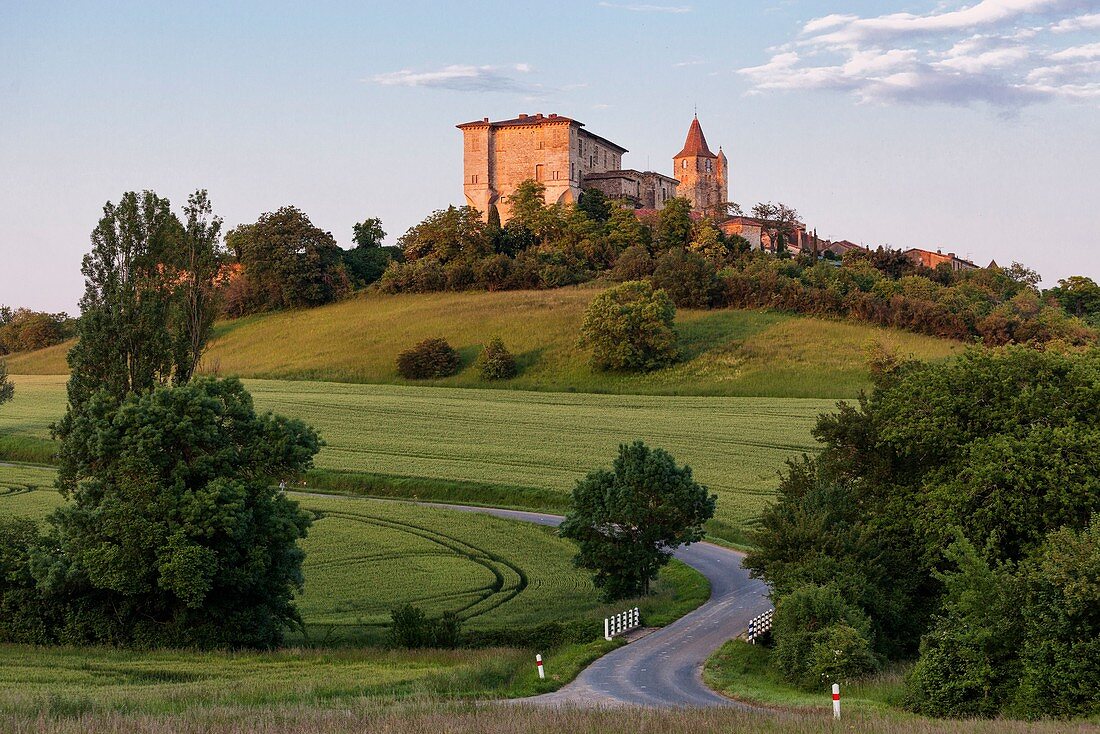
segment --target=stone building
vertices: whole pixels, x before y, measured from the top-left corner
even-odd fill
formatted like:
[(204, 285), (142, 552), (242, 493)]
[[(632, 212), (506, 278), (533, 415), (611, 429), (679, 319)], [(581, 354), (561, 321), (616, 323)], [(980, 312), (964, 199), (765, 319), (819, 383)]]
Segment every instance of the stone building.
[(492, 122), (488, 118), (458, 125), (464, 136), (464, 177), (463, 186), (466, 202), (488, 218), (490, 210), (495, 207), (503, 224), (511, 215), (507, 199), (523, 181), (534, 179), (545, 185), (545, 199), (548, 204), (575, 202), (585, 188), (598, 188), (611, 198), (625, 198), (636, 206), (660, 209), (667, 200), (677, 195), (677, 179), (654, 172), (644, 172), (622, 168), (622, 157), (628, 149), (585, 129), (582, 122), (556, 114), (520, 115), (514, 119)]
[(683, 148), (674, 158), (674, 174), (679, 181), (678, 195), (689, 200), (694, 211), (713, 216), (720, 216), (725, 213), (719, 210), (728, 200), (728, 162), (720, 146), (718, 154), (711, 152), (709, 148), (700, 124), (696, 115), (691, 124)]

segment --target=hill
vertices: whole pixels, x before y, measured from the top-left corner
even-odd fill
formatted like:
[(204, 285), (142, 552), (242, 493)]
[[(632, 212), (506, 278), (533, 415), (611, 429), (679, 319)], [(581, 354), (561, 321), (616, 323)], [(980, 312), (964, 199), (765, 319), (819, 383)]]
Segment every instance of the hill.
[[(381, 295), (373, 292), (317, 309), (264, 314), (220, 323), (202, 365), (203, 372), (257, 378), (400, 384), (408, 382), (396, 375), (395, 360), (401, 351), (429, 336), (444, 336), (462, 355), (462, 370), (451, 378), (421, 383), (453, 387), (498, 387), (539, 391), (641, 394), (851, 398), (869, 384), (863, 349), (875, 340), (896, 348), (904, 356), (938, 360), (962, 350), (961, 343), (855, 323), (752, 310), (680, 310), (677, 315), (682, 361), (675, 366), (645, 375), (594, 374), (588, 364), (588, 353), (576, 344), (584, 309), (599, 290), (592, 288), (568, 288), (542, 291)], [(517, 357), (522, 374), (504, 384), (481, 381), (474, 361), (483, 344), (498, 334)], [(8, 358), (8, 369), (11, 374), (58, 374), (66, 372), (66, 344)]]

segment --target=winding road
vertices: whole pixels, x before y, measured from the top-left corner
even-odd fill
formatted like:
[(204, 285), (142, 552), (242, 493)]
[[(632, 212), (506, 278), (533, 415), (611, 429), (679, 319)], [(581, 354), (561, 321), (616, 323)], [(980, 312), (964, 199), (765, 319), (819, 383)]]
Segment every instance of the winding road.
[[(588, 707), (599, 706), (701, 707), (725, 706), (751, 708), (720, 695), (706, 686), (701, 675), (704, 662), (722, 644), (746, 630), (749, 619), (771, 608), (765, 583), (751, 578), (741, 564), (744, 554), (709, 543), (702, 542), (678, 549), (675, 556), (704, 575), (711, 584), (711, 597), (706, 603), (673, 623), (605, 655), (586, 668), (576, 679), (556, 692), (521, 701), (530, 704)], [(560, 516), (529, 512), (470, 506), (432, 504), (457, 511), (483, 513), (509, 519), (556, 526), (563, 520)]]

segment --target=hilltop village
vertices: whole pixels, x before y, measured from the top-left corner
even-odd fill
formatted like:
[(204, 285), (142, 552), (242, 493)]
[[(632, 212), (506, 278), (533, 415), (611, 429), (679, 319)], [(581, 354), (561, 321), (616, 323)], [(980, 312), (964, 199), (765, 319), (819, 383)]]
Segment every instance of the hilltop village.
[[(673, 156), (672, 176), (657, 172), (623, 168), (622, 162), (628, 148), (587, 130), (581, 121), (557, 114), (520, 114), (512, 119), (492, 121), (488, 118), (456, 125), (463, 133), (463, 190), (467, 204), (477, 210), (486, 221), (494, 208), (502, 224), (512, 218), (508, 199), (524, 181), (535, 180), (544, 186), (546, 204), (577, 202), (584, 190), (597, 189), (609, 199), (628, 202), (640, 217), (662, 209), (671, 198), (680, 197), (690, 202), (694, 218), (708, 217), (727, 235), (739, 235), (755, 248), (775, 252), (776, 248), (762, 218), (741, 215), (729, 201), (729, 161), (720, 145), (716, 154), (710, 149), (697, 114), (691, 121), (682, 149)], [(820, 257), (842, 258), (848, 251), (868, 248), (846, 239), (836, 240), (821, 239), (800, 220), (791, 223), (783, 246), (795, 256), (805, 251)], [(903, 254), (916, 265), (933, 269), (945, 262), (954, 271), (975, 270), (980, 266), (951, 252), (910, 247)]]

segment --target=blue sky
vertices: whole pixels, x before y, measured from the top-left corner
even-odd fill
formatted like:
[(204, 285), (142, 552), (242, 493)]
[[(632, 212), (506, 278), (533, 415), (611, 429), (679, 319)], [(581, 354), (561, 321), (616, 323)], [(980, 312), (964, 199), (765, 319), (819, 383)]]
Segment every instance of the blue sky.
[(540, 112), (568, 115), (629, 149), (624, 165), (668, 172), (696, 107), (711, 147), (722, 145), (731, 163), (730, 196), (747, 208), (761, 199), (792, 204), (822, 236), (902, 247), (941, 247), (980, 262), (1020, 260), (1038, 269), (1049, 286), (1071, 273), (1100, 278), (1100, 0), (986, 0), (970, 2), (706, 2), (698, 0), (523, 2), (61, 3), (0, 1), (0, 303), (73, 312), (83, 287), (78, 265), (103, 204), (130, 189), (152, 188), (179, 206), (193, 189), (205, 187), (229, 227), (292, 203), (348, 247), (353, 222), (379, 215), (392, 241), (431, 210), (462, 201), (459, 121)]

